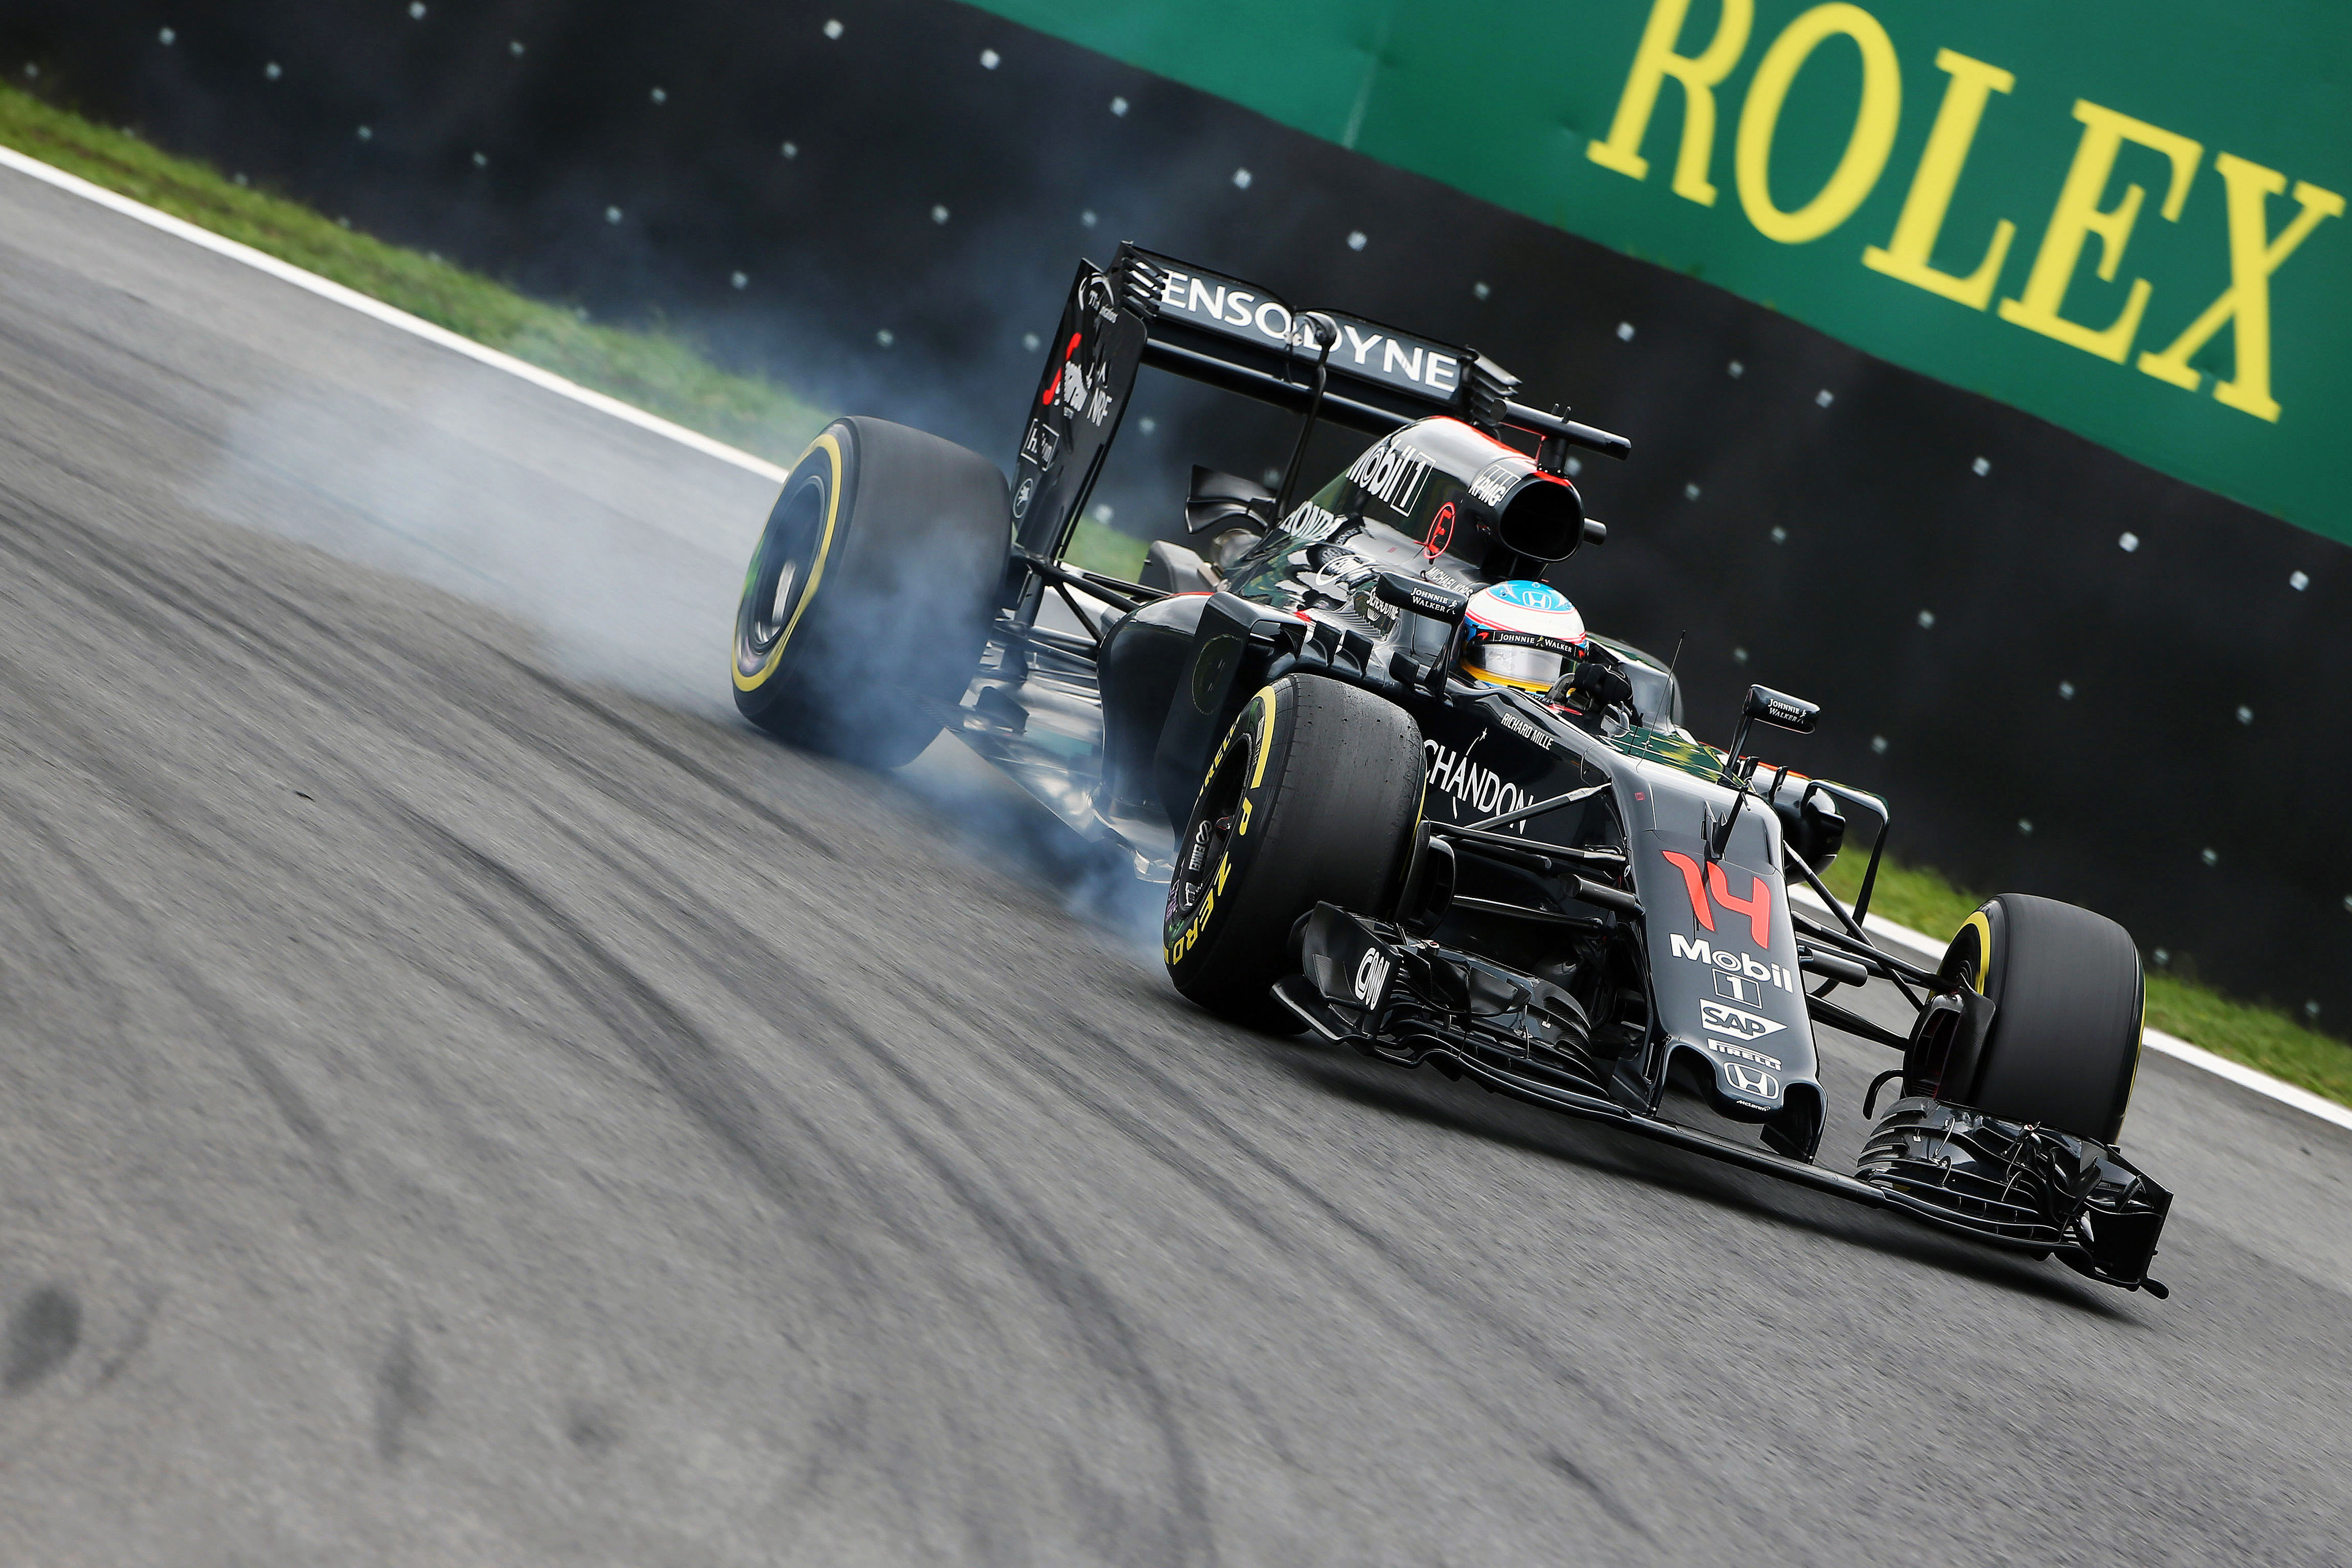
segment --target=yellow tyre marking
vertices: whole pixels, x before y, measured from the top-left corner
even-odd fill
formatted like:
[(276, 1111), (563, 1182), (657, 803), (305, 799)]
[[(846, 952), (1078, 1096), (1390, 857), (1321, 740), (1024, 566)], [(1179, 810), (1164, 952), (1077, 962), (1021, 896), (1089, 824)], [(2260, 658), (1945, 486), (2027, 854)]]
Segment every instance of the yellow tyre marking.
[(1966, 919), (1960, 928), (1963, 934), (1973, 927), (1979, 934), (1979, 961), (1973, 979), (1973, 987), (1979, 995), (1986, 994), (1986, 986), (1992, 963), (1991, 935), (1987, 916), (1979, 910)]
[(824, 531), (804, 585), (801, 587), (792, 616), (760, 670), (746, 678), (739, 661), (730, 659), (734, 680), (740, 689), (753, 690), (764, 683), (776, 670), (798, 624), (817, 591), (835, 533), (844, 460), (837, 439), (829, 431), (820, 434), (803, 455), (802, 463), (820, 449), (827, 453), (831, 473)]
[[(1181, 934), (1167, 946), (1165, 962), (1173, 966), (1198, 942), (1231, 872), (1231, 850), (1228, 847), (1202, 900)], [(1255, 790), (1263, 782), (1270, 743), (1276, 700), (1273, 686), (1263, 688), (1251, 700), (1260, 710), (1255, 766), (1247, 789)], [(1214, 778), (1242, 726), (1238, 719), (1213, 756), (1202, 787)], [(1247, 832), (1254, 806), (1254, 798), (1245, 794), (1239, 816), (1235, 839)]]
[(1271, 733), (1275, 718), (1276, 699), (1275, 688), (1270, 684), (1260, 691), (1253, 700), (1262, 705), (1256, 759), (1250, 786), (1254, 790), (1262, 784), (1270, 751)]

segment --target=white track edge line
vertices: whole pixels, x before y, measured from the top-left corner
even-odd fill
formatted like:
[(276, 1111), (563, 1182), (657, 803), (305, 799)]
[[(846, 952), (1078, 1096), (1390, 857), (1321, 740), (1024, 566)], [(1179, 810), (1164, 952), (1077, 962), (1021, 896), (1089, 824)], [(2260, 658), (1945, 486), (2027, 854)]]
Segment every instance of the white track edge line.
[[(2157, 1051), (2347, 1130), (2352, 1130), (2352, 1110), (2257, 1069), (2220, 1056), (2158, 1029), (2147, 1027), (2143, 1030), (2144, 1043)], [(1930, 957), (1942, 953), (1945, 945), (1920, 932), (1874, 914), (1865, 915), (1863, 923), (1867, 933), (1907, 945)], [(1790, 898), (1822, 912), (1828, 911), (1809, 888), (1791, 889)]]
[[(9, 168), (527, 382), (707, 455), (781, 483), (790, 476), (787, 469), (425, 321), (360, 292), (107, 189), (1, 144), (0, 167)], [(2352, 1110), (2153, 1028), (2145, 1030), (2144, 1040), (2158, 1051), (2347, 1130), (2352, 1130)], [(1932, 954), (1942, 948), (1930, 938), (1873, 914), (1864, 918), (1865, 930)], [(1815, 904), (1808, 889), (1793, 895)]]
[(443, 328), (351, 289), (94, 184), (0, 144), (0, 165), (84, 199), (464, 356), (704, 454), (780, 483), (790, 476), (786, 468)]

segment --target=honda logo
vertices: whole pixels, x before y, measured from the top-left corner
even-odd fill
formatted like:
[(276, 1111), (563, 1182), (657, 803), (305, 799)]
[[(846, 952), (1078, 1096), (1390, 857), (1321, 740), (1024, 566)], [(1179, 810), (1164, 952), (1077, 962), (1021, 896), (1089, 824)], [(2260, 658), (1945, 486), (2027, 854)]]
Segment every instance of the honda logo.
[(1734, 1089), (1743, 1095), (1769, 1100), (1778, 1100), (1781, 1087), (1774, 1076), (1759, 1068), (1735, 1062), (1725, 1064), (1725, 1072)]

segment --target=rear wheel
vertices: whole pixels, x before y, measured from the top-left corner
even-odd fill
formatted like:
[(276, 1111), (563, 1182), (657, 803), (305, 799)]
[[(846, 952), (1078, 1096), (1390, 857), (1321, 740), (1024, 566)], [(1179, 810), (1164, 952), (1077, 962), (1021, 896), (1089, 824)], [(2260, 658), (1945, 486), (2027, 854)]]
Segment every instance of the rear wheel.
[(938, 731), (923, 702), (958, 700), (978, 660), (1010, 547), (1010, 513), (1003, 474), (985, 458), (918, 430), (869, 418), (844, 418), (820, 433), (786, 481), (748, 569), (733, 638), (732, 675), (738, 708), (751, 722), (795, 744), (879, 768), (900, 765), (919, 753)]
[(1171, 980), (1184, 995), (1231, 1020), (1263, 1027), (1290, 1028), (1296, 1021), (1269, 993), (1274, 984), (1295, 968), (1288, 937), (1298, 918), (1322, 900), (1365, 913), (1381, 913), (1419, 815), (1423, 782), (1423, 742), (1412, 715), (1369, 692), (1319, 677), (1292, 675), (1262, 689), (1244, 709), (1214, 754), (1181, 842), (1166, 910), (1163, 950)]
[(2050, 900), (2011, 892), (1990, 900), (1967, 920), (1948, 949), (1940, 971), (1945, 979), (1973, 988), (1994, 1005), (1994, 1014), (1972, 1065), (1955, 1063), (1967, 1081), (1939, 1083), (1936, 1098), (2008, 1121), (2042, 1125), (2113, 1144), (2119, 1134), (2138, 1064), (2144, 1013), (2144, 978), (2136, 947), (2123, 927), (2099, 914)]

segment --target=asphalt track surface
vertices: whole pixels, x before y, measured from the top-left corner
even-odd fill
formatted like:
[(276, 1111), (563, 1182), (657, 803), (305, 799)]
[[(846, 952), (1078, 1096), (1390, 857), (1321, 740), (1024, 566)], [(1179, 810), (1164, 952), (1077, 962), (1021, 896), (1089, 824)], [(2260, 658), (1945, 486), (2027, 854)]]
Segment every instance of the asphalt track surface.
[[(720, 671), (729, 605), (766, 483), (12, 174), (0, 175), (0, 1563), (2342, 1563), (2352, 1531), (2351, 1135), (2156, 1057), (2143, 1067), (2126, 1147), (2180, 1194), (2150, 1300), (1447, 1082), (1214, 1024), (1174, 998), (1135, 932), (1136, 900), (941, 750), (894, 781), (791, 754), (730, 721)], [(1824, 1033), (1841, 1159), (1880, 1049)]]

